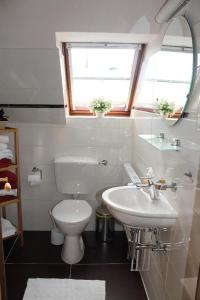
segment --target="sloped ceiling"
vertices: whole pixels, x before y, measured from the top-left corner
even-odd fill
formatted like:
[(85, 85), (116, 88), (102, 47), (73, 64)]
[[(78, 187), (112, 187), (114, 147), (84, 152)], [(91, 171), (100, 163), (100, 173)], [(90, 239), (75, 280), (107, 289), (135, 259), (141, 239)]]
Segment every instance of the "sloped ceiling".
[(43, 0), (0, 0), (0, 47), (3, 48), (55, 48), (55, 32), (58, 31), (111, 32), (131, 32), (133, 27), (140, 19), (145, 18), (149, 24), (149, 33), (158, 33), (159, 27), (154, 21), (154, 17), (159, 8), (163, 4), (164, 0), (102, 0)]
[[(165, 0), (100, 0), (36, 0), (0, 0), (0, 104), (15, 104), (60, 106), (55, 109), (53, 118), (56, 123), (56, 109), (61, 122), (65, 122), (65, 116), (58, 48), (56, 48), (55, 32), (105, 32), (150, 34), (159, 34), (162, 25), (155, 24), (154, 17)], [(190, 17), (194, 23), (199, 21), (200, 0), (194, 0), (189, 12)], [(37, 110), (28, 108), (30, 117), (26, 116), (25, 121), (38, 122), (43, 121), (41, 107), (37, 118)], [(21, 116), (27, 112), (16, 108), (16, 110), (10, 109), (11, 120), (17, 121), (24, 120)], [(43, 110), (46, 119), (52, 121), (48, 116), (49, 107), (46, 112)]]

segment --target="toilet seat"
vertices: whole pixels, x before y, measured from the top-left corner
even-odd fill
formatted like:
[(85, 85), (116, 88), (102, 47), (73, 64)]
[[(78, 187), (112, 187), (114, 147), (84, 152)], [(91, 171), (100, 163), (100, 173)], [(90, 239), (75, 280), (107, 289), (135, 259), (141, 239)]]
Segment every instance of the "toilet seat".
[(52, 210), (52, 214), (55, 219), (61, 222), (73, 224), (71, 223), (78, 223), (90, 218), (90, 217), (92, 213), (92, 209), (90, 205), (84, 200), (74, 200), (71, 199), (67, 200), (63, 200), (56, 205)]

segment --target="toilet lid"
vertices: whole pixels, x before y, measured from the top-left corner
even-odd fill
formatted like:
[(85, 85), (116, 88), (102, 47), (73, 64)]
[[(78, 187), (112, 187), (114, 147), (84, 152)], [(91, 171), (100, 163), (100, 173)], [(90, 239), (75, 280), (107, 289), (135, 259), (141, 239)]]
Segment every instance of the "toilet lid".
[(84, 200), (64, 200), (60, 202), (52, 209), (52, 214), (54, 218), (60, 221), (74, 223), (79, 222), (86, 219), (90, 217), (92, 213), (92, 209), (90, 205)]

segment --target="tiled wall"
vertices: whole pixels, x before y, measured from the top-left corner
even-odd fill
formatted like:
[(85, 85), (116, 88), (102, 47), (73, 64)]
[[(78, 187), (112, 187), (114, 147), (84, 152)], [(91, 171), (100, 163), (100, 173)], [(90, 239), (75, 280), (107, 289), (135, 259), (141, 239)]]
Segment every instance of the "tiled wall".
[(200, 263), (200, 237), (199, 233), (200, 225), (200, 170), (199, 168), (198, 174), (198, 178), (196, 187), (195, 200), (194, 208), (193, 213), (192, 225), (190, 239), (189, 247), (188, 252), (186, 268), (185, 272), (185, 276), (183, 280), (184, 287), (183, 296), (183, 300), (188, 299), (187, 296), (191, 300), (195, 299), (196, 287), (197, 283), (197, 279), (199, 271)]
[[(178, 185), (177, 191), (173, 192), (169, 190), (163, 192), (178, 212), (179, 216), (176, 226), (167, 233), (163, 234), (163, 239), (174, 243), (181, 242), (180, 246), (174, 245), (171, 250), (164, 256), (152, 253), (150, 271), (141, 273), (150, 300), (194, 300), (185, 289), (188, 282), (184, 279), (192, 277), (196, 274), (199, 266), (199, 255), (197, 255), (199, 248), (199, 239), (197, 238), (199, 231), (199, 218), (196, 207), (199, 201), (198, 175), (199, 169), (200, 141), (199, 94), (200, 96), (200, 73), (198, 72), (192, 96), (187, 107), (189, 114), (189, 118), (183, 119), (177, 124), (171, 127), (157, 117), (149, 113), (139, 112), (134, 112), (133, 130), (132, 163), (140, 175), (144, 175), (147, 167), (152, 166), (157, 178), (164, 178), (176, 181)], [(178, 138), (181, 140), (181, 150), (177, 152), (163, 152), (158, 150), (140, 138), (138, 134), (153, 134), (157, 135), (163, 131), (167, 139)], [(198, 50), (200, 41), (199, 34), (200, 23), (193, 25)], [(190, 171), (194, 177), (192, 181), (183, 174)], [(190, 18), (195, 15), (195, 6), (192, 6), (194, 10), (188, 13)], [(193, 296), (194, 298), (195, 281), (190, 281), (189, 286), (193, 285)], [(193, 261), (187, 259), (192, 252)], [(194, 243), (189, 244), (190, 236)], [(188, 256), (188, 248), (190, 249)]]
[[(175, 207), (179, 214), (179, 218), (175, 227), (170, 232), (163, 235), (163, 239), (173, 242), (184, 242), (181, 247), (174, 247), (166, 256), (158, 255), (152, 253), (151, 266), (149, 272), (143, 272), (142, 275), (150, 300), (181, 300), (182, 294), (182, 280), (185, 275), (186, 261), (188, 249), (188, 240), (190, 236), (194, 201), (195, 197), (195, 188), (198, 171), (198, 165), (200, 149), (199, 144), (200, 133), (197, 129), (197, 125), (196, 120), (188, 119), (183, 120), (173, 127), (169, 127), (161, 120), (148, 113), (142, 113), (136, 112), (133, 124), (133, 137), (132, 158), (133, 164), (140, 175), (144, 175), (146, 171), (146, 167), (152, 166), (157, 178), (164, 178), (176, 181), (178, 185), (177, 192), (169, 191), (164, 192), (173, 206)], [(154, 134), (158, 135), (160, 132), (164, 132), (167, 138), (179, 138), (181, 141), (181, 150), (176, 152), (162, 152), (152, 146), (140, 138), (138, 134)], [(190, 171), (193, 176), (193, 182), (183, 174)]]
[[(97, 204), (95, 198), (95, 193), (102, 188), (113, 185), (122, 183), (122, 162), (131, 160), (131, 152), (132, 120), (128, 119), (120, 119), (72, 118), (67, 120), (67, 125), (37, 124), (26, 124), (24, 123), (12, 124), (19, 128), (20, 146), (20, 152), (22, 185), (22, 198), (23, 206), (24, 226), (26, 230), (49, 230), (51, 226), (48, 210), (60, 200), (64, 199), (66, 196), (57, 192), (56, 188), (54, 172), (54, 158), (60, 155), (65, 155), (86, 156), (95, 158), (99, 161), (105, 159), (109, 161), (107, 166), (100, 166), (96, 168), (95, 180), (90, 187), (91, 193), (86, 197), (95, 210)], [(43, 179), (41, 186), (30, 187), (27, 182), (27, 175), (31, 173), (33, 166), (41, 168), (43, 172)], [(94, 230), (94, 213), (87, 230)], [(12, 210), (11, 215), (13, 219), (14, 214)]]

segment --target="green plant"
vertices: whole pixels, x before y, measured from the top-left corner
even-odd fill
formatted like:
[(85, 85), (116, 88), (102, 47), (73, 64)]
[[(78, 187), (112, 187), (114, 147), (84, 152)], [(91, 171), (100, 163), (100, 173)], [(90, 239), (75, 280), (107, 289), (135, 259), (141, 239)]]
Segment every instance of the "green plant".
[(157, 104), (156, 111), (158, 113), (162, 115), (167, 116), (171, 115), (174, 111), (174, 107), (173, 103), (171, 103), (166, 100), (161, 100), (161, 102)]
[(100, 98), (96, 98), (91, 102), (90, 106), (90, 110), (93, 112), (97, 112), (106, 113), (110, 111), (111, 109), (111, 102), (109, 101), (104, 100), (104, 98), (102, 97), (98, 97)]
[(0, 121), (8, 121), (8, 118), (5, 114), (4, 110), (2, 109), (0, 109)]

